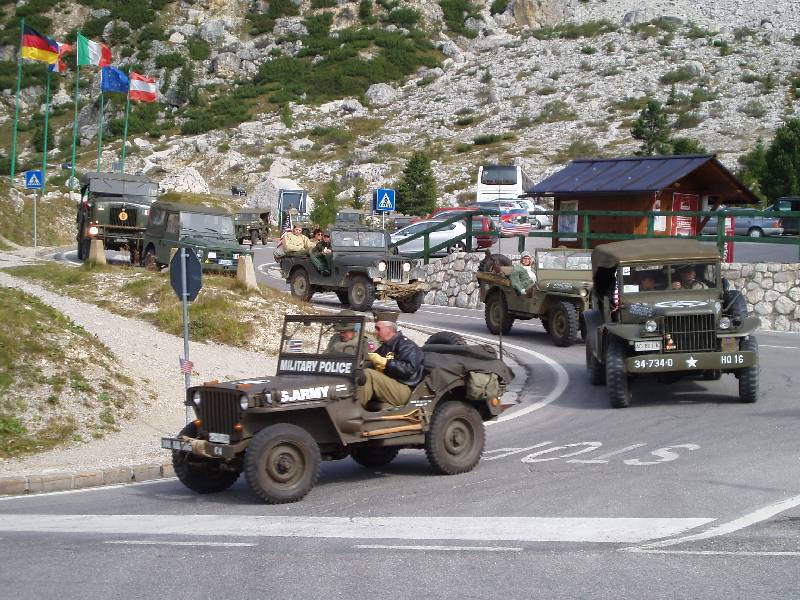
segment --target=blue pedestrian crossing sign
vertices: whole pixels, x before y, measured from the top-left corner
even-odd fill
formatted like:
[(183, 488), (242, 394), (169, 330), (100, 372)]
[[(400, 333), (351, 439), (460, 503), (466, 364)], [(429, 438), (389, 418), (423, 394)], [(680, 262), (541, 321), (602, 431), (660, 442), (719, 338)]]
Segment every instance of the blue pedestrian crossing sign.
[(43, 174), (41, 170), (33, 170), (25, 172), (25, 189), (41, 189), (43, 186)]
[(375, 199), (375, 210), (378, 212), (389, 212), (395, 210), (395, 189), (381, 188), (376, 190)]

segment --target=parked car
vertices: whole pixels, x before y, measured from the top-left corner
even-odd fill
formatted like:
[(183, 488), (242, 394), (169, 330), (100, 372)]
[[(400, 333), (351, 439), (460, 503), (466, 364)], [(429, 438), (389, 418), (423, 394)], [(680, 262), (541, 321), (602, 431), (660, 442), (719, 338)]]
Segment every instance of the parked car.
[[(781, 197), (773, 204), (767, 207), (765, 210), (785, 212), (800, 212), (800, 196), (795, 196), (791, 197)], [(785, 234), (792, 235), (800, 235), (800, 217), (781, 217), (780, 220)]]
[[(781, 220), (771, 217), (763, 217), (754, 215), (750, 216), (736, 215), (734, 221), (735, 235), (749, 236), (753, 238), (758, 238), (764, 236), (781, 235), (784, 231)], [(702, 234), (712, 235), (717, 233), (717, 217), (710, 217), (702, 230)], [(755, 209), (745, 208), (732, 208), (729, 210), (755, 212)]]
[(530, 231), (531, 227), (528, 210), (522, 206), (519, 202), (513, 199), (502, 199), (495, 201), (485, 201), (477, 202), (474, 206), (482, 209), (491, 210), (495, 210), (499, 212), (498, 217), (492, 217), (500, 228), (502, 236), (524, 235)]
[(547, 214), (542, 214), (546, 209), (538, 205), (533, 204), (533, 211), (529, 211), (529, 221), (533, 229), (546, 229), (552, 227), (552, 216)]
[[(472, 221), (472, 226), (475, 237), (476, 244), (474, 243), (473, 248), (478, 249), (483, 249), (488, 248), (495, 244), (498, 238), (495, 232), (498, 228), (491, 217), (484, 215), (476, 215)], [(416, 223), (427, 220), (443, 220), (458, 216), (461, 212), (473, 211), (477, 209), (474, 205), (470, 207), (457, 207), (437, 208), (428, 216), (415, 219), (410, 223)]]
[[(433, 226), (440, 224), (440, 228), (429, 235), (429, 246), (432, 247), (446, 242), (455, 237), (466, 234), (466, 225), (462, 222), (457, 222), (441, 225), (443, 221), (437, 220), (425, 220), (409, 225), (391, 234), (391, 242), (398, 245), (399, 254), (408, 254), (422, 252), (424, 248), (424, 237), (419, 237), (403, 243), (405, 239)], [(432, 254), (441, 255), (466, 251), (466, 243), (463, 239), (455, 242)], [(481, 247), (477, 238), (473, 237), (473, 248), (477, 249)]]

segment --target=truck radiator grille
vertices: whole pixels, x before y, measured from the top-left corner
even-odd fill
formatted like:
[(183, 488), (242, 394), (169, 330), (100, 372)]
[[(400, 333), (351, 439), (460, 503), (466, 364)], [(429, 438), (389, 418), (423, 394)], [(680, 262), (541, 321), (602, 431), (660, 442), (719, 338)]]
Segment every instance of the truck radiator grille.
[(403, 271), (403, 265), (404, 261), (401, 259), (392, 259), (387, 262), (387, 279), (392, 282), (408, 282), (409, 273)]
[(670, 334), (675, 344), (675, 350), (683, 352), (688, 351), (712, 351), (716, 349), (716, 332), (714, 315), (709, 314), (705, 315), (691, 315), (669, 316), (665, 317), (665, 334)]
[[(109, 225), (112, 226), (133, 227), (137, 227), (137, 210), (133, 208), (111, 207), (109, 217)], [(121, 220), (119, 216), (122, 211), (128, 216), (125, 220)]]
[(202, 422), (201, 428), (206, 431), (216, 433), (227, 433), (234, 437), (234, 425), (239, 422), (240, 407), (239, 400), (241, 393), (225, 390), (212, 390), (204, 389), (200, 391), (201, 397), (201, 404), (195, 407), (198, 417)]

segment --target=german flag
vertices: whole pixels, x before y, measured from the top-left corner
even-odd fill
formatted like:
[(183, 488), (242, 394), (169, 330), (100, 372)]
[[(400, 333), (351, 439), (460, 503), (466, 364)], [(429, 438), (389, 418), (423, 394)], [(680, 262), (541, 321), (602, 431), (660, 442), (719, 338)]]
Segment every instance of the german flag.
[(59, 56), (59, 49), (56, 41), (43, 35), (26, 25), (24, 27), (20, 57), (45, 62), (49, 64), (57, 63)]

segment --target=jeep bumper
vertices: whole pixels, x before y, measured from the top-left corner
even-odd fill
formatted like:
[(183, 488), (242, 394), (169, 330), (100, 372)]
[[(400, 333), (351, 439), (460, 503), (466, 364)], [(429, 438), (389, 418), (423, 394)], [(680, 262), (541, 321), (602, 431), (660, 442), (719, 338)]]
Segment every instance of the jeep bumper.
[(734, 351), (732, 352), (708, 352), (653, 354), (639, 354), (626, 359), (625, 364), (627, 373), (649, 373), (658, 372), (719, 370), (726, 371), (755, 366), (757, 362), (757, 353), (748, 351)]
[(244, 440), (234, 444), (217, 444), (202, 440), (185, 437), (178, 438), (164, 437), (161, 440), (161, 447), (165, 449), (188, 453), (207, 458), (230, 460), (240, 453), (247, 447), (249, 440)]
[(423, 292), (427, 291), (427, 283), (420, 281), (405, 283), (381, 282), (376, 284), (376, 291), (383, 296), (395, 299), (403, 299), (412, 296), (418, 292)]

